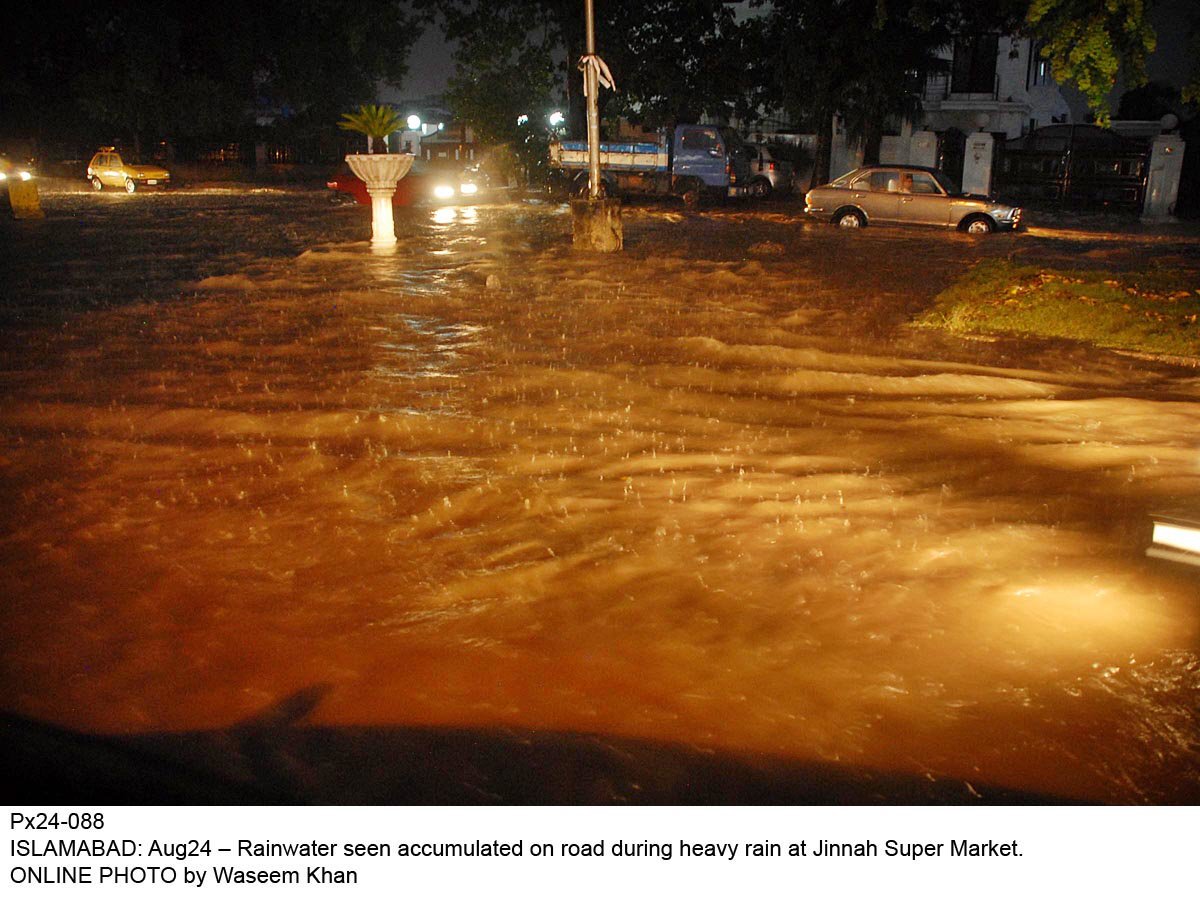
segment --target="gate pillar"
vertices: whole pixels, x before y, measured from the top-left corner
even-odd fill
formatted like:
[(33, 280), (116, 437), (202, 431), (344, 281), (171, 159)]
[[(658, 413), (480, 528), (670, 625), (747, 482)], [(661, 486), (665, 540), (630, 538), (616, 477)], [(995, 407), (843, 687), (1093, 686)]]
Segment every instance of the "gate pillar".
[(1153, 139), (1150, 153), (1149, 168), (1142, 214), (1143, 219), (1160, 220), (1170, 217), (1174, 212), (1180, 184), (1185, 143), (1178, 135), (1159, 135)]
[(829, 178), (832, 180), (841, 175), (862, 166), (864, 148), (861, 143), (852, 140), (839, 116), (834, 115), (831, 145), (830, 166)]
[(937, 166), (938, 146), (938, 137), (933, 131), (916, 131), (911, 135), (909, 147), (909, 160), (911, 164), (931, 168)]
[(966, 143), (964, 167), (962, 174), (962, 188), (965, 193), (985, 195), (990, 193), (992, 178), (992, 167), (994, 152), (994, 139), (991, 133), (979, 132), (968, 135)]

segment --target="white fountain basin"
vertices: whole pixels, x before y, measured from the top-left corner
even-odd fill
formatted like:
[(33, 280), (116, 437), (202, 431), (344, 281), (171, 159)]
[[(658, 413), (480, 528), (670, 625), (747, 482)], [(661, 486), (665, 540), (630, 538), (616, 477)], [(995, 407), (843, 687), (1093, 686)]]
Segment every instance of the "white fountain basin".
[(392, 206), (392, 200), (397, 184), (410, 170), (415, 157), (411, 154), (352, 154), (345, 157), (353, 173), (365, 182), (372, 201), (372, 235), (371, 246), (375, 249), (387, 249), (395, 246), (397, 242)]
[(409, 172), (415, 158), (412, 154), (352, 154), (345, 157), (353, 173), (370, 186), (374, 183), (382, 185), (389, 184), (394, 188), (395, 184)]

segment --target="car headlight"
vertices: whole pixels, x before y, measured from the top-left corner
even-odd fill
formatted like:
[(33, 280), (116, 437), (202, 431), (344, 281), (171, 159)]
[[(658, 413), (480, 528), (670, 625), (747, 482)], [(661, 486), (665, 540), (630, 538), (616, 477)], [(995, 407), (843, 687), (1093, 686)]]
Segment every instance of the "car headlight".
[(27, 171), (20, 171), (20, 177), (22, 181), (27, 181), (32, 178), (32, 174)]
[(478, 189), (477, 185), (473, 183), (467, 182), (460, 185), (460, 192), (464, 195), (474, 195), (477, 193)]
[(435, 186), (433, 192), (435, 197), (439, 199), (450, 199), (454, 197), (454, 188), (448, 185), (440, 184)]
[(7, 174), (3, 172), (0, 172), (0, 182), (8, 180), (7, 179)]

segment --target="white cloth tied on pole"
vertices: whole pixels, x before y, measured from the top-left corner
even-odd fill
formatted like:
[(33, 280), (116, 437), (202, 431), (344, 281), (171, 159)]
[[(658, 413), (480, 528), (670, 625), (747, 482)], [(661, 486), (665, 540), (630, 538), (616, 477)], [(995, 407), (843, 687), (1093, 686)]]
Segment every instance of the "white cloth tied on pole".
[(585, 54), (580, 59), (578, 65), (579, 70), (584, 73), (584, 89), (585, 97), (588, 96), (588, 85), (587, 70), (590, 68), (595, 70), (598, 82), (602, 86), (616, 91), (614, 79), (607, 65), (598, 54)]

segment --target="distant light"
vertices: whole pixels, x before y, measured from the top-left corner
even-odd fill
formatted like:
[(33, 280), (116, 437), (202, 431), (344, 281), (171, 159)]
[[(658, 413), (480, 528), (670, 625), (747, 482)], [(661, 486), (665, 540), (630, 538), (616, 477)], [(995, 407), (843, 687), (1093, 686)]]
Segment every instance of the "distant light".
[(434, 196), (439, 199), (450, 199), (454, 197), (454, 188), (448, 185), (440, 184), (434, 187)]
[(1146, 555), (1196, 565), (1200, 565), (1200, 519), (1192, 519), (1173, 514), (1155, 515), (1153, 526), (1152, 543)]
[(565, 115), (560, 111), (556, 110), (550, 114), (548, 120), (551, 127), (559, 127), (565, 122)]
[(407, 117), (406, 123), (409, 130), (414, 131), (421, 130), (422, 122), (419, 116), (415, 114), (412, 114)]
[(517, 125), (520, 126), (527, 124), (529, 121), (529, 116), (526, 114), (520, 114), (517, 119)]

